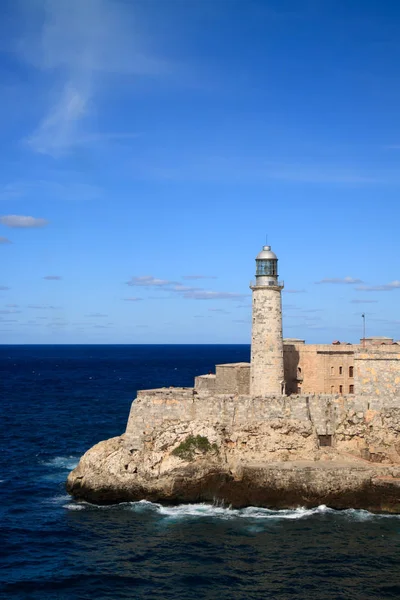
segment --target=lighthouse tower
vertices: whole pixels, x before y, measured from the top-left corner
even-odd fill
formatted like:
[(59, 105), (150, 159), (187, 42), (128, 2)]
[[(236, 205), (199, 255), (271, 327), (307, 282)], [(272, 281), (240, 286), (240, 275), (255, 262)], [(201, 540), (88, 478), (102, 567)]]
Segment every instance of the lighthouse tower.
[(271, 246), (264, 246), (262, 250), (256, 257), (256, 279), (251, 283), (252, 295), (252, 336), (251, 349), (250, 392), (252, 396), (266, 396), (285, 394), (283, 351), (281, 292), (284, 286), (282, 282), (278, 281), (277, 257), (271, 250)]

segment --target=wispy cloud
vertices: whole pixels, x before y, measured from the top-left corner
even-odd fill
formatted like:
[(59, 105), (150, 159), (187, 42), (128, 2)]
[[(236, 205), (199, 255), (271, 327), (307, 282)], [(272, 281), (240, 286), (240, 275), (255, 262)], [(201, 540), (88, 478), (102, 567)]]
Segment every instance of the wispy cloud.
[(124, 301), (128, 301), (133, 302), (141, 301), (143, 299), (139, 297), (131, 297), (129, 298), (124, 298)]
[(55, 281), (62, 280), (62, 277), (57, 275), (46, 275), (48, 276), (44, 276), (43, 279), (48, 280)]
[[(149, 49), (150, 43), (138, 26), (138, 16), (132, 3), (127, 4), (110, 0), (58, 0), (54, 2), (39, 0), (32, 5), (28, 3), (27, 22), (36, 22), (37, 28), (31, 27), (19, 44), (19, 53), (26, 61), (49, 76), (49, 86), (54, 88), (54, 82), (58, 82), (58, 89), (49, 100), (49, 105), (36, 130), (28, 137), (27, 142), (34, 151), (56, 157), (64, 155), (78, 144), (96, 140), (97, 132), (87, 131), (89, 116), (95, 112), (96, 98), (106, 77), (113, 75), (159, 76), (171, 72), (171, 64), (165, 60), (157, 58)], [(108, 132), (104, 135), (111, 138), (126, 134), (122, 132)]]
[(181, 279), (190, 280), (211, 279), (217, 279), (217, 277), (216, 276), (200, 275), (185, 275), (181, 277), (183, 278)]
[(20, 310), (10, 309), (3, 309), (5, 310), (0, 310), (0, 314), (4, 315), (5, 314), (20, 314), (21, 312)]
[(243, 298), (247, 296), (247, 294), (243, 294), (230, 292), (221, 292), (215, 291), (204, 290), (200, 291), (185, 292), (182, 297), (189, 299), (202, 300), (236, 300), (239, 298)]
[(306, 293), (306, 290), (302, 289), (284, 289), (283, 291), (286, 293), (294, 294), (305, 293)]
[(154, 287), (162, 287), (174, 285), (179, 285), (179, 282), (170, 281), (161, 279), (149, 275), (147, 276), (133, 276), (130, 280), (125, 283), (130, 286)]
[(51, 305), (42, 305), (30, 304), (29, 303), (28, 308), (32, 309), (45, 310), (58, 310), (62, 307), (59, 307)]
[(7, 286), (0, 285), (0, 291), (5, 291), (11, 289)]
[(12, 243), (8, 238), (0, 236), (0, 245), (3, 244), (8, 244)]
[(357, 292), (358, 291), (365, 291), (369, 292), (374, 291), (392, 291), (400, 288), (400, 282), (398, 279), (387, 284), (377, 285), (372, 285), (370, 286), (364, 285), (356, 287)]
[(36, 218), (31, 216), (13, 215), (4, 215), (0, 217), (0, 223), (11, 228), (40, 228), (46, 226), (48, 223), (48, 221), (42, 218)]
[(222, 314), (231, 314), (230, 312), (225, 310), (226, 309), (218, 308), (210, 308), (208, 309), (210, 312), (214, 312)]
[(355, 278), (348, 276), (347, 276), (343, 278), (325, 278), (319, 281), (315, 282), (317, 284), (350, 284), (348, 285), (356, 284), (360, 284), (364, 282), (361, 279)]
[(108, 317), (108, 314), (98, 313), (91, 313), (84, 316), (92, 318), (94, 317), (98, 317), (101, 318)]
[(221, 299), (236, 299), (248, 297), (248, 294), (208, 290), (198, 287), (184, 285), (179, 282), (170, 280), (160, 279), (150, 275), (146, 276), (133, 276), (126, 284), (130, 286), (134, 286), (157, 289), (161, 291), (168, 292), (179, 295), (186, 299), (204, 300)]
[(356, 304), (377, 303), (378, 302), (377, 300), (367, 299), (353, 299), (349, 302)]
[(51, 179), (26, 180), (16, 181), (0, 186), (0, 199), (9, 199), (27, 197), (32, 195), (47, 198), (51, 200), (80, 201), (88, 201), (100, 198), (103, 192), (101, 188), (96, 185), (80, 182), (73, 182), (69, 177), (67, 181), (55, 181)]
[(189, 159), (185, 156), (179, 156), (179, 167), (171, 162), (162, 164), (135, 164), (134, 168), (141, 177), (145, 176), (167, 181), (210, 182), (266, 182), (275, 180), (290, 184), (295, 183), (303, 184), (351, 186), (360, 186), (382, 184), (389, 182), (400, 183), (397, 172), (372, 175), (356, 167), (337, 164), (327, 164), (321, 161), (320, 156), (313, 157), (313, 162), (306, 162), (301, 159), (291, 162), (275, 162), (261, 156), (220, 156), (200, 156)]

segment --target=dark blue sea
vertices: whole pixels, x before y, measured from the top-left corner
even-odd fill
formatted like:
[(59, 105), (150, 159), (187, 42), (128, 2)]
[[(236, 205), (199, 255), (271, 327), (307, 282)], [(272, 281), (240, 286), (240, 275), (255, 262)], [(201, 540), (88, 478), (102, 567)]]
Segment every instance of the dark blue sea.
[(95, 599), (203, 599), (355, 600), (400, 598), (400, 518), (352, 510), (334, 511), (323, 505), (310, 510), (303, 509), (274, 511), (252, 507), (233, 511), (228, 506), (186, 505), (170, 507), (144, 502), (102, 507), (74, 502), (64, 491), (65, 479), (82, 454), (96, 442), (122, 433), (137, 389), (174, 385), (191, 386), (195, 375), (208, 372), (218, 363), (249, 360), (249, 347), (228, 345), (145, 346), (0, 346), (1, 445), (0, 466), (0, 597), (7, 599)]

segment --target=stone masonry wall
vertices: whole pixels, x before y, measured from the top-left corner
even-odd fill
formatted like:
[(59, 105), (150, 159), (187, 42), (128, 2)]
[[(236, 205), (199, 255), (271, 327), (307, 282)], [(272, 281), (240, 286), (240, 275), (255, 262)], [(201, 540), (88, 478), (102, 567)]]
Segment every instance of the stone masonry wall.
[(360, 349), (355, 355), (355, 383), (358, 394), (371, 400), (378, 406), (383, 402), (386, 404), (389, 402), (396, 403), (400, 397), (400, 351), (395, 347), (391, 347), (387, 349), (381, 347), (378, 351), (375, 347)]
[(250, 387), (252, 396), (263, 396), (280, 395), (284, 378), (283, 351), (282, 324), (281, 291), (279, 287), (253, 287), (252, 327), (251, 362)]
[(156, 390), (141, 390), (132, 405), (125, 436), (127, 446), (133, 450), (142, 448), (153, 431), (161, 430), (175, 422), (201, 421), (213, 425), (235, 427), (266, 423), (275, 419), (295, 420), (312, 423), (317, 435), (333, 435), (338, 424), (343, 421), (344, 415), (351, 411), (355, 413), (365, 413), (369, 407), (368, 400), (364, 398), (334, 396), (330, 395), (317, 395), (281, 396), (266, 398), (254, 398), (250, 396), (216, 395), (203, 395), (190, 388), (163, 388)]

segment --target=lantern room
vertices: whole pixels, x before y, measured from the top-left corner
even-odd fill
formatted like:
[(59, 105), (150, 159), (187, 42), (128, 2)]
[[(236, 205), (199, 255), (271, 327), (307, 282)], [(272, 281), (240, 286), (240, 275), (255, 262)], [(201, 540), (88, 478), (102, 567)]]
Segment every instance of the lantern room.
[(271, 247), (266, 245), (262, 250), (256, 257), (256, 276), (257, 284), (269, 283), (276, 282), (278, 277), (278, 270), (277, 266), (278, 260), (274, 252), (271, 251)]

